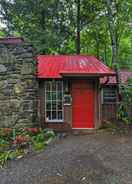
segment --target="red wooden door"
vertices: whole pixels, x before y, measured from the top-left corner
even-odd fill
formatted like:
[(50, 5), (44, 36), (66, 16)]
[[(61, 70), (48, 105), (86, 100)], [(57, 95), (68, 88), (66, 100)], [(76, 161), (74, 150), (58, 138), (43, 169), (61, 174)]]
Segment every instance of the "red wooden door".
[(93, 128), (94, 126), (94, 97), (93, 84), (88, 82), (88, 81), (83, 80), (79, 80), (77, 81), (73, 81), (72, 86), (72, 128)]

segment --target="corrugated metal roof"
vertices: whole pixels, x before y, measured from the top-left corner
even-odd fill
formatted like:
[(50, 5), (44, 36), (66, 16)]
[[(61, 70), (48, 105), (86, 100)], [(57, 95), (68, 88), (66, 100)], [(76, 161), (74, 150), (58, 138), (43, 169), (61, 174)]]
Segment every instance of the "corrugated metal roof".
[[(129, 77), (130, 78), (131, 77), (132, 79), (132, 71), (122, 70), (121, 69), (120, 74), (121, 83), (126, 83)], [(116, 77), (114, 76), (109, 76), (109, 79), (107, 83), (105, 84), (108, 85), (115, 85), (116, 83)], [(100, 83), (103, 84), (106, 82), (107, 78), (108, 77), (105, 77), (100, 79)]]
[(115, 74), (112, 70), (101, 62), (95, 57), (94, 56), (76, 55), (40, 55), (38, 56), (37, 57), (38, 66), (37, 77), (40, 78), (62, 78), (63, 75), (86, 75), (90, 76), (90, 75), (94, 76), (98, 76), (113, 75)]

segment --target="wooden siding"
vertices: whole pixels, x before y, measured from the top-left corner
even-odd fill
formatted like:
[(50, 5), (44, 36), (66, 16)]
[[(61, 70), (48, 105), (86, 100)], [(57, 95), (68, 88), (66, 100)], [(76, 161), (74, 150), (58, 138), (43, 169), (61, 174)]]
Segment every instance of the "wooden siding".
[[(102, 111), (101, 109), (102, 113), (101, 112), (102, 116), (102, 121), (108, 120), (109, 121), (118, 119), (117, 118), (117, 116), (118, 104), (102, 104)], [(128, 108), (128, 116), (131, 117), (132, 115), (132, 106), (131, 104)]]
[(94, 102), (95, 100), (94, 105), (95, 103), (94, 107), (95, 111), (95, 115), (94, 119), (95, 127), (96, 129), (100, 127), (101, 123), (101, 101), (100, 90), (99, 86), (100, 87), (99, 83), (99, 79), (97, 78), (94, 83), (95, 84), (94, 87)]
[(115, 104), (102, 104), (102, 121), (109, 120), (117, 119), (116, 118), (117, 108), (117, 105)]

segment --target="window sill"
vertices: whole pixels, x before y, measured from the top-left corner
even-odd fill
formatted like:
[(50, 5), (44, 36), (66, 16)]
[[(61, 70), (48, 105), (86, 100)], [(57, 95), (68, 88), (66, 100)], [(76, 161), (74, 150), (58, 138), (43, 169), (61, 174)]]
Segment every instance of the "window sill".
[(67, 103), (65, 103), (64, 106), (71, 106), (71, 104)]
[(102, 103), (102, 105), (116, 105), (118, 103), (114, 102), (112, 103)]
[(64, 120), (47, 120), (44, 122), (49, 123), (64, 123)]

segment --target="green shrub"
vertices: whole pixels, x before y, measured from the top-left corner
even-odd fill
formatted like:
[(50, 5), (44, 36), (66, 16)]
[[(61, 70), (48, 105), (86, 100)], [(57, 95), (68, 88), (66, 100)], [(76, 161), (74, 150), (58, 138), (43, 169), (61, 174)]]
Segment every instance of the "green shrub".
[(45, 145), (44, 142), (34, 142), (33, 141), (32, 146), (35, 151), (38, 151), (43, 150)]
[[(28, 149), (30, 144), (31, 145), (32, 145), (33, 150), (38, 151), (44, 149), (45, 146), (49, 144), (49, 143), (55, 136), (54, 132), (53, 131), (48, 129), (35, 128), (31, 128), (13, 129), (8, 128), (4, 129), (0, 129), (0, 152), (0, 166), (3, 167), (7, 160), (11, 160), (15, 158), (23, 156), (25, 153), (25, 148)], [(25, 146), (26, 144), (26, 148)]]
[(121, 92), (122, 100), (119, 106), (118, 113), (118, 119), (124, 121), (126, 123), (132, 123), (132, 118), (129, 114), (129, 109), (131, 105), (132, 107), (132, 78), (131, 78), (128, 80), (128, 84), (122, 84), (120, 90), (121, 88)]

